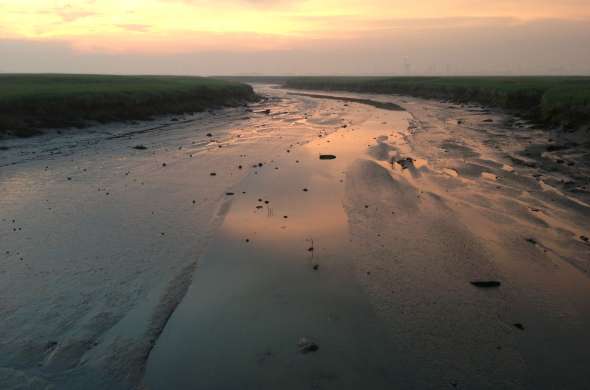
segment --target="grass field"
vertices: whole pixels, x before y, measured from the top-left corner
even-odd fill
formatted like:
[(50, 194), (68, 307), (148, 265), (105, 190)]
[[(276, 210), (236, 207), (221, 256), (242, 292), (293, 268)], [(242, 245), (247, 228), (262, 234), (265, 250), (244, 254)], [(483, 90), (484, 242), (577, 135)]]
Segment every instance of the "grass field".
[(34, 135), (44, 128), (81, 127), (93, 122), (104, 123), (114, 121), (148, 119), (156, 115), (195, 112), (217, 107), (238, 105), (257, 98), (250, 86), (236, 82), (197, 77), (79, 75), (8, 75), (0, 75), (0, 135), (10, 134), (20, 136)]
[(288, 88), (304, 89), (335, 90), (371, 93), (398, 94), (463, 102), (474, 102), (516, 111), (532, 120), (549, 125), (567, 128), (576, 128), (590, 125), (590, 77), (293, 77), (283, 79)]

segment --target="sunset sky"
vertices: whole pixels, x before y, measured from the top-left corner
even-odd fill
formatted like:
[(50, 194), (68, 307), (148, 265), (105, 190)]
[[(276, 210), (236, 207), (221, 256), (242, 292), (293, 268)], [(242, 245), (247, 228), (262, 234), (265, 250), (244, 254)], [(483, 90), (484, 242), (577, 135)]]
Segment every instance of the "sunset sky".
[(9, 72), (65, 71), (69, 72), (228, 74), (266, 73), (345, 74), (460, 74), (549, 73), (590, 74), (590, 2), (586, 0), (499, 0), (416, 0), (412, 1), (358, 0), (219, 0), (215, 1), (193, 0), (0, 0), (0, 71)]

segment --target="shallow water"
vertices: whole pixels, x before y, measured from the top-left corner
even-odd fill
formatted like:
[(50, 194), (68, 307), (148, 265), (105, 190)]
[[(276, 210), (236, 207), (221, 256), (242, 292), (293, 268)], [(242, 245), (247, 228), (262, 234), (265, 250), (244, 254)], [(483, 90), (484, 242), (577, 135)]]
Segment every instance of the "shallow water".
[[(347, 215), (342, 203), (344, 196), (344, 173), (349, 165), (366, 151), (366, 144), (393, 127), (406, 127), (406, 113), (388, 114), (389, 125), (382, 125), (374, 119), (366, 120), (360, 112), (355, 114), (362, 118), (362, 131), (357, 130), (353, 119), (350, 128), (322, 137), (284, 155), (260, 168), (238, 186), (230, 190), (234, 193), (222, 207), (228, 213), (207, 252), (199, 261), (197, 271), (186, 296), (171, 318), (150, 357), (145, 382), (152, 388), (304, 388), (308, 387), (355, 388), (383, 388), (399, 379), (399, 369), (390, 363), (400, 358), (388, 340), (386, 329), (378, 320), (368, 298), (355, 278), (354, 261), (350, 247)], [(299, 353), (297, 343), (303, 336), (319, 344), (319, 352), (305, 354)], [(335, 160), (320, 160), (319, 155), (326, 153), (337, 155)]]

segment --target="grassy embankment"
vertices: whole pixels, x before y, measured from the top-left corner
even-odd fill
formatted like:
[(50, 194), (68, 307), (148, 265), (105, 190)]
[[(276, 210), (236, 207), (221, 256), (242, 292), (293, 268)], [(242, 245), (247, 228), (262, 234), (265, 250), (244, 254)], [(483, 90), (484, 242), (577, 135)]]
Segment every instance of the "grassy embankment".
[(227, 106), (234, 106), (255, 100), (256, 96), (250, 86), (236, 82), (196, 77), (78, 75), (0, 75), (0, 136), (5, 135), (27, 136), (37, 134), (44, 128), (80, 127), (94, 123), (105, 123), (115, 121), (149, 119), (155, 115), (197, 112), (212, 108)]
[(346, 91), (372, 93), (397, 94), (454, 101), (462, 103), (473, 102), (515, 111), (533, 121), (547, 125), (573, 129), (590, 126), (590, 77), (294, 77), (285, 79), (285, 85), (290, 88)]

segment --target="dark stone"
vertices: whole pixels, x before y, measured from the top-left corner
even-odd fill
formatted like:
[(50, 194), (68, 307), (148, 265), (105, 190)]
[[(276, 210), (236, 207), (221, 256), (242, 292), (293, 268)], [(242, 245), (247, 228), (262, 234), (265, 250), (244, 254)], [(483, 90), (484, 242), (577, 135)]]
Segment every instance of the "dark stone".
[(413, 159), (410, 157), (407, 158), (398, 160), (399, 161), (396, 161), (404, 170), (409, 168), (413, 166), (414, 159)]
[(298, 348), (300, 353), (305, 354), (318, 351), (320, 346), (304, 337), (299, 340), (298, 344)]
[(320, 155), (320, 160), (332, 160), (336, 158), (336, 156), (335, 155), (331, 155), (328, 154), (324, 155)]
[(140, 150), (145, 150), (148, 148), (144, 145), (137, 145), (133, 147), (133, 149)]
[(513, 326), (522, 331), (525, 329), (524, 325), (521, 323), (514, 323)]
[(481, 288), (495, 288), (500, 286), (501, 284), (501, 282), (497, 281), (473, 281), (469, 283), (473, 284), (471, 285)]

